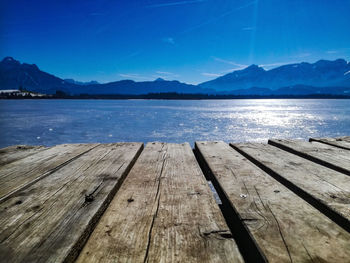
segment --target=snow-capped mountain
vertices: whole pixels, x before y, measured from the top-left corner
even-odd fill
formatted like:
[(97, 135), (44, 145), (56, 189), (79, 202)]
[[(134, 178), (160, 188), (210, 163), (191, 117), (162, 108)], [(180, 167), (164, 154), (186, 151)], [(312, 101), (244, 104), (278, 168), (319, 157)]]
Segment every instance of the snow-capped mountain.
[(276, 90), (282, 88), (300, 85), (316, 87), (350, 87), (350, 63), (345, 61), (344, 59), (339, 59), (332, 61), (320, 60), (312, 64), (303, 62), (301, 63), (285, 65), (269, 70), (264, 70), (263, 68), (256, 65), (252, 65), (242, 70), (238, 70), (207, 82), (201, 83), (199, 86), (206, 88), (214, 89), (218, 91), (231, 91), (248, 89), (253, 88), (264, 88), (272, 90)]

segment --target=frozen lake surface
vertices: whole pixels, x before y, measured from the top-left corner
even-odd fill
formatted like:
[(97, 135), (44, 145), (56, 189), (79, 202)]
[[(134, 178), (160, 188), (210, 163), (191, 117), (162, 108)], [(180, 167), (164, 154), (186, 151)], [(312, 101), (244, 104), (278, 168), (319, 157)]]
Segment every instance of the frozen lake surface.
[(227, 142), (266, 142), (268, 138), (284, 138), (307, 139), (311, 137), (332, 137), (350, 135), (350, 100), (297, 100), (275, 99), (257, 100), (202, 100), (192, 101), (178, 100), (174, 101), (164, 100), (0, 100), (0, 147), (18, 144), (43, 145), (49, 146), (64, 143), (137, 141), (142, 142), (156, 141), (181, 143), (186, 141), (192, 143), (197, 140), (223, 140)]

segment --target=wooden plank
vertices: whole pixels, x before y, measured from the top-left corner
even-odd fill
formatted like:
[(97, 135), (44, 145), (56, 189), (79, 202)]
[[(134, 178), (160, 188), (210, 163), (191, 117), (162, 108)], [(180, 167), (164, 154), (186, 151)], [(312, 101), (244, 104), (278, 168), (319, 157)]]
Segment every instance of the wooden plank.
[(342, 137), (338, 137), (335, 139), (343, 141), (350, 142), (350, 136), (340, 136)]
[(189, 144), (178, 144), (148, 143), (120, 189), (101, 219), (78, 258), (77, 262), (243, 262), (240, 254), (206, 181), (196, 161)]
[(268, 143), (272, 145), (293, 153), (317, 163), (325, 166), (340, 172), (350, 175), (350, 151), (317, 142), (310, 142), (290, 140), (283, 140), (280, 139), (276, 140), (269, 140)]
[(49, 175), (64, 165), (97, 146), (97, 144), (63, 144), (41, 151), (37, 153), (10, 163), (0, 167), (0, 203), (4, 201), (21, 189), (27, 187), (41, 179)]
[(267, 144), (250, 143), (244, 144), (230, 144), (241, 153), (270, 174), (292, 189), (305, 199), (312, 203), (316, 207), (321, 210), (346, 229), (350, 230), (350, 211), (349, 207), (350, 199), (350, 177), (344, 174), (325, 167), (303, 158)]
[(337, 138), (310, 138), (309, 141), (311, 142), (313, 141), (322, 143), (326, 144), (340, 148), (347, 150), (350, 150), (350, 142), (346, 140), (344, 140)]
[(0, 166), (13, 162), (26, 157), (30, 155), (34, 154), (42, 150), (46, 149), (46, 147), (42, 146), (35, 146), (21, 145), (17, 145), (15, 146), (11, 146), (4, 148), (0, 149)]
[(12, 196), (0, 205), (0, 253), (4, 262), (70, 262), (75, 259), (97, 221), (113, 197), (142, 148), (142, 143), (123, 143), (121, 144), (112, 144), (100, 145), (46, 177), (36, 183)]
[(344, 262), (350, 259), (350, 234), (284, 186), (253, 164), (224, 142), (196, 142), (195, 146), (206, 162), (211, 172), (240, 218), (265, 256), (268, 262)]

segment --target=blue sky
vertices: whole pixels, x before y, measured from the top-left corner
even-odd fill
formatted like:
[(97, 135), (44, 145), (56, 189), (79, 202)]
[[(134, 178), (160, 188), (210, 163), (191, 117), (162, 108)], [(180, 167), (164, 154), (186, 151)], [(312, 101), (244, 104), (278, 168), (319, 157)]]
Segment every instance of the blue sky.
[(197, 84), (251, 64), (261, 65), (267, 69), (283, 64), (305, 61), (312, 62), (322, 59), (350, 58), (350, 0), (164, 0), (94, 1), (90, 0), (76, 1), (0, 0), (0, 57), (11, 56), (22, 62), (35, 63), (43, 70), (63, 78), (72, 78), (82, 81), (96, 80), (102, 82), (106, 82), (123, 79), (144, 80), (152, 80), (161, 77), (167, 79), (177, 79), (184, 82)]

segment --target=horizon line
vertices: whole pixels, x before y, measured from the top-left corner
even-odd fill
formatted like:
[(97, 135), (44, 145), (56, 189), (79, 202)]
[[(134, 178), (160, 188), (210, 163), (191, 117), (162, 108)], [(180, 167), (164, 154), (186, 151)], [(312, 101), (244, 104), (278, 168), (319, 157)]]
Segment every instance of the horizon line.
[[(264, 71), (268, 71), (284, 66), (304, 63), (309, 64), (314, 64), (320, 61), (331, 61), (333, 62), (339, 60), (344, 60), (349, 65), (350, 61), (343, 58), (339, 58), (332, 60), (323, 59), (319, 59), (314, 62), (307, 62), (303, 61), (297, 62), (298, 61), (286, 62), (285, 63), (281, 62), (265, 64), (257, 64), (253, 63), (249, 65), (240, 65), (244, 67), (241, 67), (227, 71), (223, 72), (222, 74), (218, 73), (213, 73), (201, 72), (202, 75), (206, 74), (208, 76), (212, 75), (213, 77), (216, 76), (215, 78), (202, 82), (197, 83), (193, 83), (182, 81), (178, 79), (169, 79), (167, 76), (153, 75), (152, 78), (146, 77), (142, 80), (137, 80), (137, 78), (142, 78), (142, 76), (138, 76), (138, 74), (119, 74), (120, 76), (124, 75), (125, 76), (129, 75), (130, 77), (134, 77), (134, 79), (130, 78), (117, 79), (115, 80), (105, 82), (92, 79), (85, 81), (79, 80), (75, 78), (69, 77), (60, 77), (58, 76), (43, 70), (35, 63), (31, 64), (26, 62), (22, 62), (18, 60), (11, 56), (6, 56), (0, 61), (2, 62), (8, 58), (9, 58), (22, 64), (34, 65), (38, 67), (40, 71), (42, 71), (46, 73), (54, 76), (63, 80), (72, 80), (76, 82), (88, 83), (89, 82), (98, 82), (94, 85), (101, 84), (106, 84), (121, 81), (146, 82), (153, 82), (160, 78), (166, 81), (177, 81), (186, 84), (197, 86), (208, 81), (214, 80), (221, 77), (234, 72), (244, 70), (252, 66), (256, 66), (263, 69)], [(271, 66), (276, 66), (268, 69), (264, 68)], [(155, 73), (158, 73), (162, 71), (156, 70)], [(177, 74), (173, 73), (169, 75), (175, 75), (180, 76)]]

